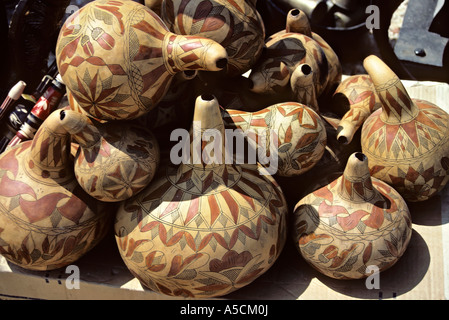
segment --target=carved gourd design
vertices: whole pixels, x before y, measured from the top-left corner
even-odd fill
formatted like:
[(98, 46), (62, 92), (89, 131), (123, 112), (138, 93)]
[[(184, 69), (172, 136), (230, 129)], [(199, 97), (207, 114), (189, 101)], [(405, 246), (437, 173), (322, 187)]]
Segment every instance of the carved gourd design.
[(29, 270), (51, 270), (71, 264), (96, 245), (104, 236), (111, 225), (115, 212), (113, 208), (92, 198), (78, 185), (73, 172), (73, 160), (70, 155), (70, 136), (61, 125), (63, 115), (59, 110), (52, 113), (40, 127), (32, 141), (23, 142), (1, 154), (0, 159), (0, 253), (9, 261)]
[[(337, 56), (330, 46), (318, 35), (310, 31), (310, 26), (307, 18), (302, 11), (292, 8), (287, 17), (287, 24), (286, 29), (272, 35), (265, 42), (266, 49), (252, 70), (249, 78), (253, 83), (252, 91), (269, 95), (278, 95), (282, 98), (287, 98), (307, 105), (315, 110), (319, 110), (318, 100), (320, 96), (331, 95), (341, 80), (341, 66)], [(309, 68), (305, 73), (302, 67), (305, 63)], [(311, 79), (301, 79), (306, 77)]]
[(369, 116), (365, 121), (362, 128), (361, 142), (362, 150), (370, 160), (370, 169), (371, 175), (391, 185), (408, 201), (421, 201), (426, 200), (438, 193), (446, 184), (449, 178), (449, 114), (437, 106), (427, 101), (410, 98), (400, 79), (393, 72), (381, 59), (373, 55), (365, 59), (364, 66), (373, 81), (378, 96), (381, 102), (382, 107)]
[(348, 76), (336, 89), (332, 97), (333, 107), (338, 110), (346, 110), (337, 127), (337, 138), (339, 142), (346, 144), (351, 142), (356, 131), (360, 128), (371, 113), (380, 108), (381, 104), (371, 79), (368, 74), (365, 74)]
[(406, 250), (412, 234), (412, 225), (410, 213), (406, 203), (396, 190), (387, 184), (370, 176), (367, 157), (363, 153), (357, 152), (350, 156), (343, 174), (329, 184), (309, 194), (299, 201), (295, 207), (294, 212), (293, 233), (296, 247), (300, 253), (309, 264), (322, 273), (330, 277), (338, 279), (357, 279), (364, 278), (372, 273), (366, 268), (376, 266), (379, 271), (384, 271), (394, 265), (400, 258)]
[[(317, 113), (310, 108), (302, 104), (294, 102), (287, 102), (273, 105), (259, 111), (253, 112), (248, 112), (228, 109), (223, 111), (223, 117), (226, 127), (242, 130), (242, 134), (257, 148), (263, 136), (267, 142), (265, 147), (267, 160), (270, 158), (270, 152), (277, 156), (277, 167), (275, 173), (281, 176), (293, 176), (303, 174), (312, 168), (320, 160), (324, 153), (327, 140), (327, 136), (324, 123)], [(277, 149), (271, 151), (270, 146), (274, 141), (277, 145)]]
[(159, 163), (160, 152), (158, 143), (151, 131), (131, 121), (124, 121), (99, 124), (92, 121), (86, 115), (67, 109), (64, 113), (66, 118), (62, 125), (72, 136), (72, 139), (78, 143), (79, 147), (75, 155), (74, 170), (76, 178), (81, 187), (91, 196), (99, 200), (109, 202), (118, 202), (128, 199), (142, 190), (152, 181)]
[(255, 1), (250, 1), (238, 0), (234, 1), (224, 0), (204, 0), (200, 1), (194, 0), (163, 0), (161, 17), (171, 31), (177, 34), (191, 35), (195, 35), (209, 38), (218, 42), (227, 50), (228, 56), (228, 64), (226, 72), (227, 76), (236, 76), (242, 74), (251, 69), (261, 55), (265, 39), (265, 30), (262, 18), (256, 9)]
[[(205, 298), (225, 295), (250, 283), (270, 268), (280, 254), (286, 239), (286, 203), (281, 189), (272, 177), (260, 174), (258, 168), (263, 172), (263, 168), (256, 165), (246, 165), (226, 164), (224, 151), (214, 162), (209, 162), (207, 156), (201, 157), (199, 162), (182, 163), (178, 166), (170, 166), (165, 175), (151, 183), (150, 186), (134, 197), (122, 203), (117, 214), (115, 225), (115, 234), (120, 254), (129, 269), (143, 284), (151, 289), (167, 295)], [(214, 97), (204, 95), (197, 98), (195, 109), (194, 121), (201, 121), (201, 125), (193, 126), (191, 135), (202, 134), (208, 130), (215, 129), (224, 136), (224, 126), (220, 113), (218, 102)], [(213, 143), (214, 139), (206, 139), (197, 150), (193, 142), (190, 151), (193, 158), (194, 152), (200, 151), (203, 155)]]
[(113, 120), (134, 119), (148, 112), (163, 98), (175, 74), (185, 70), (203, 70), (216, 71), (221, 70), (227, 65), (227, 54), (225, 49), (213, 40), (201, 37), (177, 35), (169, 31), (163, 21), (150, 9), (134, 1), (104, 0), (96, 0), (87, 4), (67, 19), (60, 32), (56, 47), (56, 61), (63, 80), (74, 99), (79, 105), (80, 109), (89, 115), (102, 120)]

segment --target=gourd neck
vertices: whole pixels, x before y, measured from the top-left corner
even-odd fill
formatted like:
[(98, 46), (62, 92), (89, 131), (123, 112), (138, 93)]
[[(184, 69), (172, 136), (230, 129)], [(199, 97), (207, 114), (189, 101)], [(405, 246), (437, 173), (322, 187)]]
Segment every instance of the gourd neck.
[(87, 116), (81, 113), (71, 110), (62, 110), (61, 113), (61, 125), (72, 137), (82, 148), (86, 149), (95, 147), (101, 143), (102, 136), (99, 130), (93, 123), (91, 119)]
[(296, 100), (308, 106), (314, 110), (314, 111), (319, 112), (319, 108), (316, 91), (316, 87), (314, 81), (314, 72), (309, 64), (304, 63), (296, 67), (292, 74), (290, 82), (293, 93)]
[(304, 11), (294, 8), (296, 9), (291, 9), (288, 13), (286, 21), (286, 28), (285, 30), (288, 34), (289, 32), (294, 33), (298, 33), (303, 34), (309, 37), (312, 37), (312, 31), (311, 29), (309, 20), (307, 16)]
[(183, 160), (177, 169), (174, 179), (177, 183), (181, 183), (190, 180), (192, 184), (192, 188), (202, 193), (210, 191), (218, 187), (228, 187), (239, 179), (240, 171), (233, 163), (226, 163), (225, 134), (225, 130), (218, 102), (212, 95), (207, 94), (203, 94), (196, 99), (195, 108), (192, 127), (190, 131), (190, 158)]
[(196, 98), (193, 122), (190, 134), (191, 138), (190, 151), (190, 162), (189, 166), (202, 170), (221, 170), (225, 165), (226, 150), (225, 147), (225, 129), (219, 105), (217, 99), (213, 96), (209, 94), (204, 94)]
[(343, 175), (339, 178), (339, 182), (337, 186), (337, 191), (340, 197), (351, 202), (368, 202), (373, 200), (378, 194), (377, 190), (373, 186), (368, 164), (368, 159), (362, 152), (356, 152), (349, 157)]
[(373, 82), (377, 94), (382, 105), (381, 121), (391, 124), (399, 124), (409, 122), (418, 116), (419, 110), (417, 106), (409, 96), (401, 81), (393, 71), (380, 59), (373, 55), (371, 55), (364, 59), (363, 65)]
[(221, 71), (227, 67), (228, 57), (226, 49), (214, 40), (197, 36), (179, 35), (169, 32), (167, 32), (164, 37), (163, 42), (163, 59), (168, 72), (173, 75), (179, 72), (190, 70)]
[(57, 110), (50, 114), (46, 120), (42, 124), (37, 131), (32, 141), (28, 158), (27, 164), (31, 171), (41, 177), (54, 179), (56, 180), (70, 176), (71, 171), (70, 166), (71, 161), (70, 154), (70, 135), (61, 125), (62, 110)]

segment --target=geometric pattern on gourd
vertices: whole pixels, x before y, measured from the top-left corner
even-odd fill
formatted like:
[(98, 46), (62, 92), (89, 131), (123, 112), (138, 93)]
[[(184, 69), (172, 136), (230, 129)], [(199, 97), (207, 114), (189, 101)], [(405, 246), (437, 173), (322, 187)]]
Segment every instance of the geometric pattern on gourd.
[[(379, 183), (376, 178), (371, 178), (373, 182), (373, 187), (382, 191), (382, 197), (374, 199), (367, 203), (362, 210), (358, 205), (356, 208), (334, 196), (338, 191), (336, 190), (337, 180), (335, 180), (326, 187), (317, 190), (300, 202), (310, 204), (316, 207), (319, 216), (313, 214), (309, 217), (317, 223), (321, 222), (326, 229), (332, 229), (341, 239), (374, 240), (395, 228), (397, 221), (403, 217), (397, 204), (399, 197), (391, 191), (394, 190), (384, 183)], [(357, 188), (354, 184), (350, 184), (350, 189), (344, 191), (349, 195), (352, 193), (359, 193), (364, 187)], [(385, 209), (385, 204), (391, 204)], [(346, 182), (342, 181), (343, 185)]]
[(391, 124), (385, 123), (380, 115), (382, 111), (381, 109), (377, 110), (373, 115), (366, 120), (362, 133), (362, 143), (363, 149), (368, 155), (386, 159), (390, 161), (411, 159), (422, 156), (427, 156), (436, 148), (447, 143), (449, 137), (448, 136), (447, 124), (449, 123), (449, 118), (444, 111), (429, 104), (423, 104), (415, 100), (415, 103), (420, 106), (421, 110), (413, 120), (406, 123), (396, 124)]
[(101, 138), (101, 143), (88, 148), (84, 148), (82, 153), (80, 148), (76, 157), (75, 174), (77, 179), (82, 187), (91, 195), (100, 199), (124, 199), (129, 197), (141, 190), (148, 184), (155, 172), (154, 171), (157, 161), (157, 156), (151, 153), (154, 146), (151, 141), (145, 139), (146, 131), (141, 131), (139, 127), (129, 126), (123, 126), (119, 128), (114, 126), (105, 129), (105, 138)]
[[(172, 80), (172, 74), (168, 73), (164, 60), (162, 49), (164, 44), (164, 40), (168, 30), (159, 17), (155, 15), (152, 11), (139, 7), (129, 13), (128, 28), (128, 33), (125, 35), (126, 43), (124, 54), (126, 58), (124, 60), (129, 72), (128, 80), (132, 91), (133, 100), (144, 110), (151, 110), (163, 96)], [(151, 16), (153, 24), (148, 23), (148, 16)]]
[(266, 42), (266, 49), (254, 67), (250, 77), (259, 74), (265, 81), (263, 91), (268, 93), (271, 91), (277, 92), (288, 84), (290, 80), (291, 73), (306, 56), (306, 49), (302, 41), (293, 34), (286, 34), (286, 37), (278, 38)]
[(312, 83), (305, 81), (305, 84), (301, 81), (296, 81), (292, 87), (293, 92), (295, 96), (294, 100), (307, 105), (312, 108), (317, 108), (316, 103), (316, 89), (313, 81), (315, 81), (315, 73), (313, 73), (312, 78), (313, 76)]
[(372, 177), (372, 186), (382, 193), (365, 204), (351, 205), (351, 202), (341, 201), (337, 195), (342, 191), (348, 196), (364, 189), (353, 184), (342, 181), (340, 187), (347, 190), (336, 190), (337, 180), (307, 196), (298, 204), (295, 223), (296, 233), (299, 237), (299, 244), (301, 251), (312, 265), (323, 272), (336, 278), (356, 278), (366, 276), (366, 267), (374, 263), (382, 270), (394, 264), (406, 249), (411, 233), (411, 220), (403, 201), (393, 189), (384, 183)]
[(324, 91), (326, 87), (329, 80), (329, 64), (323, 50), (316, 41), (309, 37), (302, 35), (300, 40), (303, 41), (306, 49), (306, 57), (301, 60), (299, 64), (305, 63), (309, 64), (312, 68), (313, 74), (313, 81), (317, 95), (321, 95)]
[(372, 160), (370, 171), (373, 176), (390, 184), (405, 198), (410, 201), (420, 201), (425, 200), (441, 190), (448, 181), (449, 137), (449, 116), (441, 109), (428, 102), (424, 102), (413, 98), (414, 103), (420, 108), (413, 120), (403, 123), (393, 123), (386, 125), (382, 120), (381, 110), (377, 110), (365, 122), (362, 132), (362, 149)]
[[(267, 138), (266, 148), (268, 157), (270, 150), (270, 145), (276, 138), (278, 157), (278, 169), (280, 174), (286, 174), (291, 171), (302, 171), (316, 163), (319, 159), (324, 151), (323, 147), (326, 142), (326, 135), (319, 116), (312, 110), (301, 104), (289, 102), (290, 103), (280, 103), (253, 113), (230, 110), (227, 111), (228, 115), (224, 114), (224, 119), (228, 126), (232, 126), (248, 132), (247, 137), (254, 142), (260, 141), (260, 134), (267, 130), (276, 130), (267, 133), (275, 136)], [(254, 134), (250, 131), (253, 130)]]
[[(241, 226), (244, 230), (249, 231), (244, 226), (248, 225), (254, 237), (260, 237), (261, 223), (272, 223), (271, 219), (276, 217), (261, 217), (260, 214), (269, 214), (264, 209), (273, 207), (273, 189), (267, 187), (266, 183), (254, 182), (252, 171), (242, 169), (241, 174), (238, 181), (228, 181), (231, 187), (220, 190), (214, 189), (213, 179), (209, 187), (205, 187), (205, 183), (209, 184), (209, 178), (204, 179), (202, 189), (206, 190), (199, 194), (174, 185), (174, 176), (170, 177), (162, 186), (152, 188), (148, 195), (140, 199), (139, 203), (150, 216), (159, 221), (168, 223), (173, 226), (180, 226), (191, 232), (193, 237), (197, 232), (209, 232), (211, 227), (225, 230), (225, 238), (229, 240), (232, 232), (237, 226)], [(169, 186), (173, 186), (163, 193), (158, 194)], [(155, 197), (156, 194), (165, 201), (162, 201)], [(179, 178), (185, 180), (185, 175)], [(213, 174), (212, 170), (209, 175)]]
[[(332, 95), (333, 92), (327, 92), (330, 89), (335, 90), (335, 88), (341, 81), (341, 75), (342, 71), (340, 62), (335, 52), (323, 38), (317, 34), (313, 32), (308, 37), (309, 32), (304, 32), (300, 29), (292, 31), (290, 28), (288, 28), (272, 35), (267, 38), (267, 44), (271, 42), (274, 39), (279, 39), (283, 35), (290, 33), (299, 35), (307, 35), (307, 37), (313, 39), (319, 46), (321, 50), (326, 58), (327, 64), (327, 69), (328, 69), (326, 78), (328, 78), (327, 85), (323, 90), (324, 91)], [(301, 101), (308, 101), (306, 100), (298, 100)], [(287, 29), (290, 29), (288, 32)]]
[(379, 85), (375, 85), (375, 89), (382, 104), (390, 107), (384, 109), (387, 116), (392, 115), (401, 120), (403, 117), (412, 116), (412, 102), (409, 98), (407, 92), (402, 91), (403, 88), (400, 81), (397, 77), (393, 77), (393, 78)]
[(79, 187), (69, 170), (61, 179), (51, 178), (47, 175), (38, 176), (34, 173), (33, 166), (27, 167), (31, 162), (25, 154), (30, 151), (31, 141), (27, 141), (13, 148), (0, 158), (0, 194), (1, 198), (0, 209), (0, 253), (14, 263), (29, 269), (38, 270), (52, 269), (72, 262), (89, 248), (95, 245), (107, 229), (108, 224), (104, 215), (105, 211), (92, 211), (95, 206), (88, 205), (83, 199), (83, 192)]
[[(92, 168), (87, 168), (77, 167), (75, 172), (77, 180), (90, 195), (102, 199), (123, 199), (128, 198), (144, 188), (149, 182), (149, 178), (154, 173), (149, 167), (144, 164), (137, 163), (130, 167), (128, 158), (122, 158), (112, 162), (108, 162), (104, 165), (99, 165)], [(78, 158), (82, 162), (82, 156)], [(95, 174), (92, 174), (92, 170), (95, 170)], [(92, 175), (85, 175), (89, 173)]]
[(295, 68), (299, 65), (305, 63), (309, 65), (312, 69), (313, 73), (313, 82), (318, 96), (323, 92), (329, 80), (329, 64), (326, 56), (322, 48), (317, 41), (312, 38), (305, 35), (300, 34), (296, 33), (287, 33), (283, 35), (278, 39), (284, 39), (291, 38), (299, 40), (303, 45), (307, 54), (299, 61), (295, 61)]
[[(151, 10), (143, 6), (139, 6), (132, 2), (108, 1), (96, 1), (83, 7), (64, 24), (57, 47), (58, 66), (64, 81), (81, 107), (96, 117), (110, 119), (127, 119), (134, 118), (153, 108), (158, 101), (163, 97), (171, 81), (172, 74), (167, 73), (163, 55), (163, 41), (168, 29), (159, 17)], [(104, 90), (109, 90), (107, 95), (100, 96)], [(102, 80), (93, 82), (89, 79)], [(96, 105), (101, 102), (100, 106)]]
[[(152, 185), (150, 190), (143, 195), (138, 195), (136, 201), (125, 203), (122, 207), (127, 214), (124, 219), (131, 221), (120, 222), (121, 228), (116, 231), (117, 243), (126, 264), (130, 265), (133, 274), (150, 288), (170, 295), (199, 296), (213, 296), (226, 294), (251, 282), (270, 267), (280, 253), (286, 236), (285, 201), (274, 180), (261, 179), (257, 171), (249, 170), (243, 166), (239, 182), (231, 187), (216, 193), (213, 189), (200, 196), (173, 185), (173, 181), (164, 179)], [(126, 225), (136, 226), (133, 231), (126, 231)], [(133, 240), (137, 234), (139, 240)]]
[[(116, 116), (114, 108), (129, 107), (129, 102), (126, 102), (130, 93), (123, 84), (127, 81), (127, 72), (124, 65), (120, 64), (122, 58), (120, 52), (124, 46), (123, 41), (124, 27), (121, 7), (126, 5), (117, 1), (96, 1), (95, 4), (86, 5), (69, 18), (64, 25), (61, 31), (56, 50), (57, 61), (59, 70), (64, 81), (81, 107), (94, 116), (100, 117), (107, 112), (103, 109), (113, 108), (108, 116), (112, 117)], [(94, 104), (100, 104), (102, 108), (96, 109)]]
[(380, 103), (376, 96), (375, 90), (371, 78), (367, 75), (357, 75), (349, 78), (342, 82), (336, 90), (334, 95), (338, 93), (343, 95), (348, 99), (350, 110), (344, 115), (344, 119), (351, 121), (358, 122), (367, 118), (372, 112), (380, 107)]
[[(66, 150), (67, 137), (63, 134), (59, 135), (44, 127), (39, 131), (37, 132), (32, 142), (32, 146), (36, 145), (41, 147), (30, 147), (31, 158), (39, 159), (39, 161), (46, 169), (42, 173), (47, 176), (43, 178), (51, 177), (54, 179), (58, 179), (63, 178), (63, 174), (69, 175), (64, 166), (68, 165), (67, 158), (61, 155), (68, 150)], [(30, 164), (33, 163), (32, 166), (39, 165), (30, 160)]]
[[(269, 63), (264, 63), (263, 68), (265, 68), (274, 62), (278, 63), (283, 62), (291, 72), (285, 74), (282, 78), (286, 77), (290, 79), (291, 74), (300, 64), (307, 63), (312, 68), (313, 74), (313, 81), (317, 94), (320, 95), (324, 89), (328, 80), (328, 62), (323, 50), (316, 41), (309, 37), (298, 33), (285, 33), (266, 42), (268, 58)], [(285, 72), (276, 72), (276, 68), (271, 71), (267, 68), (266, 70), (261, 69), (262, 74), (267, 73), (266, 77), (268, 81), (275, 81), (269, 86), (273, 88), (275, 84)]]
[(443, 188), (447, 182), (449, 178), (447, 173), (449, 172), (448, 162), (449, 158), (444, 156), (440, 161), (436, 160), (434, 163), (424, 161), (413, 165), (403, 164), (402, 166), (386, 165), (376, 165), (371, 168), (372, 175), (391, 185), (406, 199), (410, 201), (420, 201), (425, 200)]
[(261, 18), (256, 10), (248, 4), (243, 3), (242, 8), (234, 1), (215, 0), (211, 1), (207, 0), (203, 1), (177, 1), (172, 0), (164, 2), (164, 6), (162, 12), (162, 18), (172, 32), (177, 34), (201, 36), (214, 40), (221, 44), (226, 49), (228, 56), (228, 72), (233, 75), (241, 74), (248, 70), (256, 61), (260, 54), (264, 43), (264, 28)]
[[(36, 231), (54, 228), (59, 227), (63, 224), (71, 221), (78, 224), (82, 216), (74, 216), (68, 215), (65, 207), (70, 196), (67, 192), (61, 192), (60, 184), (61, 180), (56, 181), (48, 176), (44, 177), (35, 175), (33, 171), (34, 163), (31, 168), (27, 169), (26, 157), (22, 156), (25, 148), (28, 153), (31, 142), (27, 142), (13, 149), (7, 154), (0, 159), (1, 170), (0, 175), (0, 185), (3, 187), (0, 192), (2, 197), (2, 214), (19, 224), (23, 224), (22, 229)], [(30, 179), (37, 181), (42, 178), (43, 183), (36, 187), (21, 181)], [(69, 175), (66, 179), (64, 186), (69, 188), (74, 186), (73, 175)], [(55, 230), (47, 230), (51, 234)]]

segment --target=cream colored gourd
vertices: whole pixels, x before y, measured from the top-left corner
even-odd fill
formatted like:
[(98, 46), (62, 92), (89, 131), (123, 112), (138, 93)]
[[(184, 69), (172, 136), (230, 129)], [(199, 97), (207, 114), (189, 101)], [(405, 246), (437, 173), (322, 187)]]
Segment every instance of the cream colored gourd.
[(43, 123), (32, 140), (18, 144), (0, 155), (0, 253), (10, 262), (30, 270), (51, 270), (63, 267), (74, 263), (100, 241), (108, 231), (115, 214), (115, 209), (90, 197), (78, 184), (73, 173), (73, 160), (71, 156), (70, 134), (65, 130), (62, 124), (68, 120), (64, 111), (56, 110)]
[(72, 135), (72, 139), (78, 143), (79, 147), (75, 156), (74, 170), (76, 178), (81, 187), (91, 196), (99, 200), (107, 202), (118, 202), (128, 199), (142, 190), (152, 181), (158, 167), (160, 154), (158, 143), (151, 131), (131, 121), (123, 122), (95, 123), (85, 115), (71, 110), (63, 111), (71, 119), (63, 123), (64, 128)]
[[(122, 203), (117, 214), (115, 225), (115, 235), (120, 255), (131, 272), (149, 289), (168, 295), (202, 298), (222, 296), (249, 284), (269, 269), (279, 256), (286, 239), (287, 206), (281, 189), (271, 176), (259, 174), (261, 167), (256, 164), (226, 164), (224, 152), (219, 155), (208, 151), (220, 134), (224, 137), (224, 126), (217, 101), (213, 96), (204, 95), (197, 98), (191, 136), (201, 135), (207, 130), (216, 130), (213, 141), (209, 136), (196, 148), (194, 142), (190, 147), (190, 160), (170, 168), (165, 174), (136, 196)], [(195, 152), (199, 152), (199, 162), (192, 162)]]
[(426, 200), (437, 194), (446, 185), (449, 178), (449, 114), (439, 107), (427, 101), (410, 98), (400, 79), (382, 60), (372, 54), (364, 60), (364, 66), (373, 82), (382, 106), (365, 120), (362, 129), (361, 142), (362, 150), (370, 160), (370, 171), (372, 176), (382, 180), (393, 186), (407, 201), (421, 201)]
[(299, 252), (309, 264), (322, 273), (330, 277), (338, 279), (357, 279), (364, 278), (371, 274), (373, 270), (383, 271), (394, 265), (405, 252), (412, 234), (412, 223), (410, 213), (406, 203), (399, 193), (387, 184), (370, 176), (368, 165), (368, 159), (363, 153), (357, 152), (350, 156), (344, 171), (341, 176), (327, 185), (314, 191), (299, 201), (295, 207), (293, 221), (293, 232), (294, 242)]
[(175, 74), (188, 70), (198, 70), (219, 71), (227, 66), (227, 51), (218, 43), (208, 38), (178, 35), (170, 32), (164, 22), (149, 8), (135, 1), (110, 0), (96, 0), (88, 3), (68, 18), (61, 29), (56, 46), (56, 59), (59, 71), (67, 88), (82, 111), (99, 120), (125, 120), (134, 119), (152, 110), (164, 96)]

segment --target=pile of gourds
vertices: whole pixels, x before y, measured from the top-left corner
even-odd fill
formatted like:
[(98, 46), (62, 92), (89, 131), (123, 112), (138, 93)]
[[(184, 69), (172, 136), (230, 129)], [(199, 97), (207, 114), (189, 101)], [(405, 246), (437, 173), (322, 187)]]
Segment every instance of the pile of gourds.
[(31, 270), (49, 270), (73, 264), (100, 241), (113, 224), (118, 249), (129, 271), (148, 288), (164, 294), (199, 298), (221, 296), (247, 285), (264, 273), (275, 263), (288, 239), (292, 238), (301, 255), (316, 269), (332, 278), (347, 279), (365, 278), (370, 265), (384, 270), (395, 264), (407, 248), (412, 232), (412, 220), (406, 201), (423, 201), (438, 193), (448, 181), (449, 155), (448, 114), (437, 106), (410, 98), (396, 75), (378, 57), (370, 56), (363, 61), (367, 74), (347, 76), (343, 81), (339, 58), (325, 40), (311, 30), (307, 15), (295, 8), (288, 13), (285, 30), (268, 36), (254, 0), (208, 0), (200, 1), (163, 0), (151, 8), (133, 1), (115, 0), (96, 0), (87, 4), (67, 19), (60, 32), (56, 47), (56, 60), (60, 74), (67, 88), (69, 106), (54, 111), (39, 128), (33, 140), (21, 143), (0, 155), (0, 253), (10, 262)]

